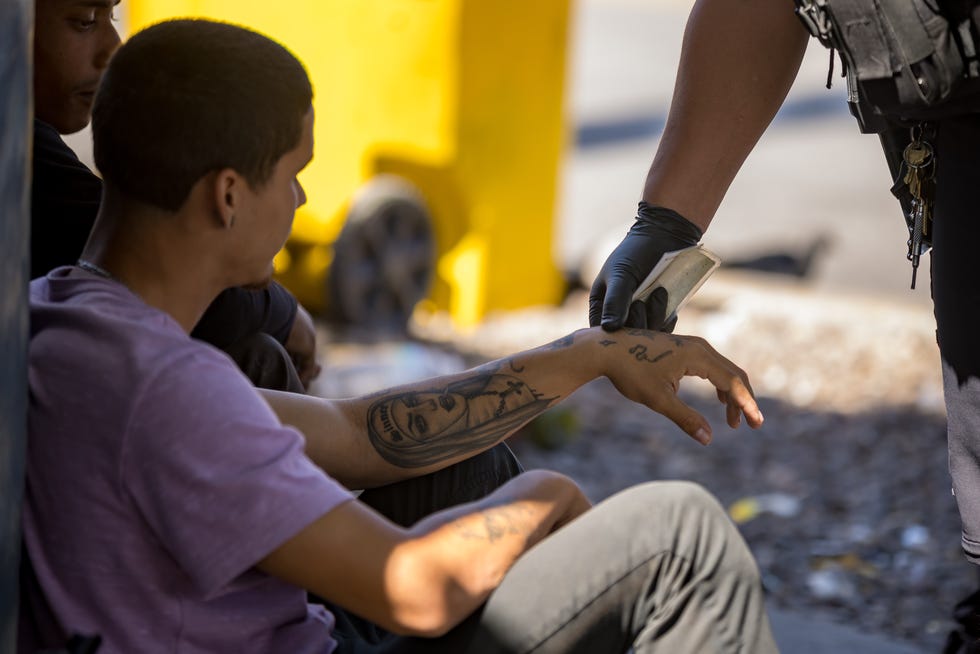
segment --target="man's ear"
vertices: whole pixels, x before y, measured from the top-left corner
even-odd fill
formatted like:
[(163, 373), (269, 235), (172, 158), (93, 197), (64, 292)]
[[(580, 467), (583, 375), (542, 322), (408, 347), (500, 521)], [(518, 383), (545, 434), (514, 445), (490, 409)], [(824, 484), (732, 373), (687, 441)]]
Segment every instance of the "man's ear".
[(234, 227), (236, 212), (241, 210), (243, 199), (241, 195), (244, 188), (245, 181), (234, 169), (226, 168), (213, 173), (212, 188), (212, 195), (215, 209), (214, 213), (215, 217), (225, 229)]

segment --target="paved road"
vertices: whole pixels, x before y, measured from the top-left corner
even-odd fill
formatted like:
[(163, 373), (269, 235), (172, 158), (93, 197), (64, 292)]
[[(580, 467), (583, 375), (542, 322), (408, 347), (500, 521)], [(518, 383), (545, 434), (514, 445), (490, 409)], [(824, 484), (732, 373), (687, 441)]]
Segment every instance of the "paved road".
[(802, 614), (781, 611), (770, 609), (770, 617), (774, 634), (782, 654), (927, 654), (920, 649), (909, 644), (864, 633), (853, 627)]

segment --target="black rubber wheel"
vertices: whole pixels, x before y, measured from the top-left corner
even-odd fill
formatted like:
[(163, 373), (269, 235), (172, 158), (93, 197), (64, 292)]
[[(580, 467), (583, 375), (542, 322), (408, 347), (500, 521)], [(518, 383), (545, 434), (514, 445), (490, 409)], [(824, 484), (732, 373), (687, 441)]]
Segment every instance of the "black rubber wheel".
[(435, 268), (435, 241), (430, 214), (417, 190), (404, 179), (393, 176), (377, 176), (359, 189), (352, 201), (344, 226), (333, 246), (334, 252), (327, 285), (329, 313), (332, 319), (346, 325), (386, 331), (405, 331), (415, 304), (428, 295)]

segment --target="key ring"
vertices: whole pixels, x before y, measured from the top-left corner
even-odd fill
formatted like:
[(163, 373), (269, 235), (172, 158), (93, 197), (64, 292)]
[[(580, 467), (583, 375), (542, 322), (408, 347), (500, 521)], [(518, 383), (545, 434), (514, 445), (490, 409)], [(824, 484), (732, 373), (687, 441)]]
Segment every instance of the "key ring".
[[(903, 161), (911, 168), (919, 169), (928, 167), (932, 161), (934, 152), (932, 146), (926, 141), (912, 139), (914, 140), (907, 145), (903, 152)], [(919, 163), (914, 163), (910, 157), (910, 153), (916, 151), (920, 151), (924, 153)]]

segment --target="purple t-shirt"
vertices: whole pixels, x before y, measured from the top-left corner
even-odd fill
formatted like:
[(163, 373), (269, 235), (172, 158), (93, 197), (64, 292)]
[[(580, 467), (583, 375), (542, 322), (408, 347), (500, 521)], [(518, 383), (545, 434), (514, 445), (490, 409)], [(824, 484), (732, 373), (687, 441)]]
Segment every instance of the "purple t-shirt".
[(100, 634), (104, 640), (98, 654), (164, 652), (171, 654), (234, 652), (328, 653), (336, 646), (330, 635), (334, 618), (322, 607), (308, 606), (304, 591), (254, 569), (256, 562), (308, 525), (352, 496), (305, 457), (301, 434), (283, 425), (226, 354), (190, 338), (170, 316), (149, 306), (122, 285), (76, 268), (60, 268), (30, 284), (29, 411), (28, 459), (23, 522), (25, 544), (36, 576), (24, 588), (25, 603), (32, 608), (31, 627), (48, 647), (70, 633)]

